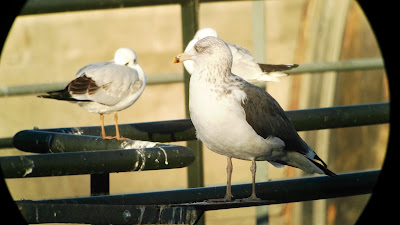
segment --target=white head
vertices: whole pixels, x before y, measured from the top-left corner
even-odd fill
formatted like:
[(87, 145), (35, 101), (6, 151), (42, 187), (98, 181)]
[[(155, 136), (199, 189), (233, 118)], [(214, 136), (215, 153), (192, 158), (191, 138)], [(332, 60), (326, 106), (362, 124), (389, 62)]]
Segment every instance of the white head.
[(193, 39), (197, 40), (197, 41), (206, 37), (210, 36), (214, 37), (218, 37), (217, 31), (212, 28), (203, 28), (199, 30), (198, 30), (195, 35)]
[(232, 55), (231, 51), (226, 43), (220, 39), (216, 37), (210, 37), (210, 36), (202, 39), (197, 42), (192, 49), (187, 52), (180, 54), (176, 56), (174, 62), (176, 63), (183, 62), (187, 60), (192, 60), (195, 62), (196, 66), (195, 70), (201, 67), (205, 68), (207, 67), (212, 68), (216, 68), (225, 71), (229, 71), (229, 75), (231, 70), (232, 64)]
[(115, 52), (114, 56), (114, 60), (116, 64), (123, 65), (127, 65), (131, 66), (135, 64), (137, 64), (137, 59), (136, 52), (129, 48), (120, 48)]

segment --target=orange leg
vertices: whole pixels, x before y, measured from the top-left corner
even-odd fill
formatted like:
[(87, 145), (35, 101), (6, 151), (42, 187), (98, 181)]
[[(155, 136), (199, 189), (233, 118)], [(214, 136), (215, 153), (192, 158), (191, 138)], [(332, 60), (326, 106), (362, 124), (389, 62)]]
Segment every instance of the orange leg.
[(122, 137), (120, 136), (118, 122), (118, 115), (116, 112), (114, 115), (115, 125), (116, 133), (116, 137), (114, 137), (118, 140), (130, 140), (132, 139)]
[(116, 139), (116, 137), (110, 136), (106, 136), (105, 132), (104, 123), (104, 114), (100, 114), (101, 126), (101, 133), (102, 139), (106, 140), (115, 139)]
[(104, 123), (104, 114), (100, 114), (101, 126), (101, 133), (102, 139), (108, 139), (106, 136), (105, 132)]

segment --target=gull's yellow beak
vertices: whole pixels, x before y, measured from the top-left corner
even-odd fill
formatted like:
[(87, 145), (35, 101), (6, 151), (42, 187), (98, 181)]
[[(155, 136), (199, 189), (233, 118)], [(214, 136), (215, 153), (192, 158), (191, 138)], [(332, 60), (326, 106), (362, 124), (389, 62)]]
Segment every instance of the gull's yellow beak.
[(180, 63), (181, 62), (178, 56), (176, 56), (173, 61), (173, 63)]
[(188, 53), (182, 53), (178, 55), (174, 58), (173, 63), (180, 63), (184, 61), (192, 59), (192, 56), (194, 56)]

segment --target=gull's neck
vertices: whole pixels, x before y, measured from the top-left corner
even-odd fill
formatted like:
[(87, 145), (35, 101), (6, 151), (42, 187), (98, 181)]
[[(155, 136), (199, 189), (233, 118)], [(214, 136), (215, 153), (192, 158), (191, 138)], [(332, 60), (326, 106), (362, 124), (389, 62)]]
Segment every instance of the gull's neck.
[(197, 79), (206, 80), (204, 81), (215, 83), (224, 83), (228, 81), (232, 75), (231, 72), (231, 65), (232, 65), (231, 61), (227, 60), (215, 60), (215, 58), (213, 59), (208, 60), (202, 64), (197, 64), (195, 70), (192, 75), (193, 76), (197, 77)]

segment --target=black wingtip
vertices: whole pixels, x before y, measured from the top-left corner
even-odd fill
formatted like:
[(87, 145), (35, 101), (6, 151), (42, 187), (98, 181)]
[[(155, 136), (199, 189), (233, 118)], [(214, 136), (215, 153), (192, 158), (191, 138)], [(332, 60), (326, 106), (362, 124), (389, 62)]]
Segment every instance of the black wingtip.
[(290, 70), (298, 67), (300, 65), (296, 64), (264, 64), (258, 63), (258, 64), (263, 72), (277, 72)]
[(71, 95), (64, 89), (62, 90), (61, 90), (49, 92), (48, 91), (46, 95), (39, 95), (36, 97), (43, 98), (51, 99), (62, 100), (67, 100), (67, 101), (71, 100)]
[(317, 155), (313, 158), (318, 160), (324, 165), (322, 165), (319, 163), (311, 159), (307, 158), (308, 159), (312, 162), (328, 176), (332, 177), (336, 177), (338, 175), (336, 174), (327, 168), (327, 167), (326, 163), (321, 160), (323, 159), (320, 159)]

